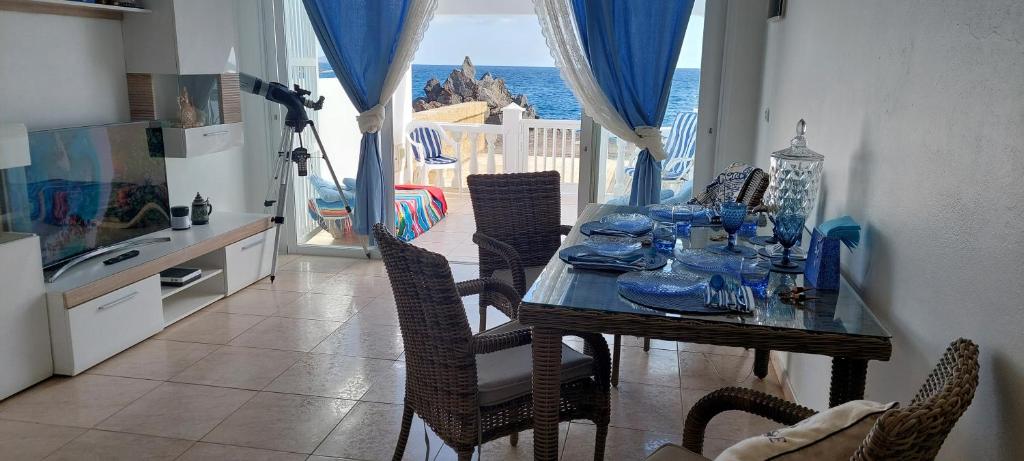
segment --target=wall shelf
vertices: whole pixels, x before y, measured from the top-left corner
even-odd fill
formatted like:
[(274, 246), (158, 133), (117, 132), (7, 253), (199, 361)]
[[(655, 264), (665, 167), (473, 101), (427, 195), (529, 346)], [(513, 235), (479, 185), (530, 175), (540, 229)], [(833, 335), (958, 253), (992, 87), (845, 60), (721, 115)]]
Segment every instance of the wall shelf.
[(0, 0), (0, 10), (40, 14), (47, 14), (121, 20), (124, 13), (134, 14), (139, 13), (151, 13), (150, 9), (115, 6), (64, 0)]

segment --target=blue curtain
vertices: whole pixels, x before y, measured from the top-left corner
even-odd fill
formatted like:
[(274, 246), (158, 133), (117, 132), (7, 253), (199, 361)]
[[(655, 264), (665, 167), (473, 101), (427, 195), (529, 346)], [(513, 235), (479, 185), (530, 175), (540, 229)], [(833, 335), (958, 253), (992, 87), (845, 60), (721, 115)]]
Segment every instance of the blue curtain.
[[(671, 88), (671, 82), (693, 5), (695, 0), (649, 0), (640, 2), (628, 0), (572, 0), (573, 11), (584, 51), (597, 81), (608, 99), (625, 121), (634, 129), (641, 126), (660, 127), (663, 121)], [(641, 206), (660, 202), (661, 164), (645, 149), (638, 156), (629, 203)]]
[[(384, 83), (395, 54), (408, 12), (409, 0), (304, 0), (304, 4), (320, 44), (339, 81), (357, 110), (364, 112), (379, 104)], [(363, 133), (360, 148), (354, 207), (354, 230), (363, 235), (369, 235), (372, 224), (384, 221), (386, 210), (383, 199), (383, 174), (381, 162), (379, 133)]]

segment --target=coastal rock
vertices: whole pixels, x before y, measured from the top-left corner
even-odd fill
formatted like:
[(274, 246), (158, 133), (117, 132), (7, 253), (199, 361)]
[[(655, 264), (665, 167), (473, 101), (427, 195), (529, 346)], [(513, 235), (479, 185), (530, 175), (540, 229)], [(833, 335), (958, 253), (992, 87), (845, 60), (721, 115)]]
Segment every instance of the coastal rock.
[(413, 103), (413, 110), (417, 112), (443, 106), (473, 101), (485, 101), (488, 106), (488, 114), (485, 123), (492, 124), (501, 124), (501, 109), (514, 102), (524, 109), (523, 118), (538, 118), (535, 108), (529, 104), (527, 96), (523, 94), (513, 95), (506, 85), (504, 79), (495, 77), (487, 71), (480, 80), (475, 79), (476, 69), (468, 55), (460, 68), (453, 69), (443, 84), (435, 78), (431, 78), (425, 85), (423, 89), (425, 97), (416, 99)]

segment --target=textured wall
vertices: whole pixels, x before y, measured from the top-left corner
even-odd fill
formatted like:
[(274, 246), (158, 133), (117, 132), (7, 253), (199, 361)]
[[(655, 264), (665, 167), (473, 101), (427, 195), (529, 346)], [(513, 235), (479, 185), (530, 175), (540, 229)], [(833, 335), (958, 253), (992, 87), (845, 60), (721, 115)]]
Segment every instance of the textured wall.
[[(891, 1), (789, 0), (787, 16), (780, 22), (769, 24), (761, 109), (771, 109), (771, 124), (760, 121), (758, 162), (766, 167), (770, 151), (786, 146), (799, 117), (807, 119), (809, 146), (826, 155), (824, 201), (815, 220), (849, 213), (865, 226), (864, 245), (853, 254), (844, 251), (844, 269), (894, 336), (893, 361), (869, 366), (868, 399), (908, 401), (949, 341), (963, 335), (976, 341), (981, 347), (981, 386), (973, 404), (947, 441), (941, 459), (1014, 459), (1024, 452), (1024, 439), (1018, 434), (1024, 426), (1024, 300), (1022, 232), (1024, 225), (1024, 79), (1024, 4), (1017, 0), (960, 1), (946, 0)], [(828, 362), (794, 354), (788, 364), (797, 399), (820, 408), (826, 400)]]

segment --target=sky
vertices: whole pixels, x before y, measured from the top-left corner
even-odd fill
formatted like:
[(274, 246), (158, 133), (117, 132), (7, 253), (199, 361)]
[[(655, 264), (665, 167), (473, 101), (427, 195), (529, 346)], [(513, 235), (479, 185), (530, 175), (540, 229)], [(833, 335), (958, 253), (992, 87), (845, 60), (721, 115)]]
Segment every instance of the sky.
[[(440, 14), (435, 16), (426, 33), (414, 60), (414, 64), (432, 64), (459, 65), (465, 56), (470, 56), (475, 65), (529, 66), (555, 67), (535, 15), (460, 15)], [(703, 33), (703, 16), (691, 16), (687, 29), (677, 68), (699, 68)]]

